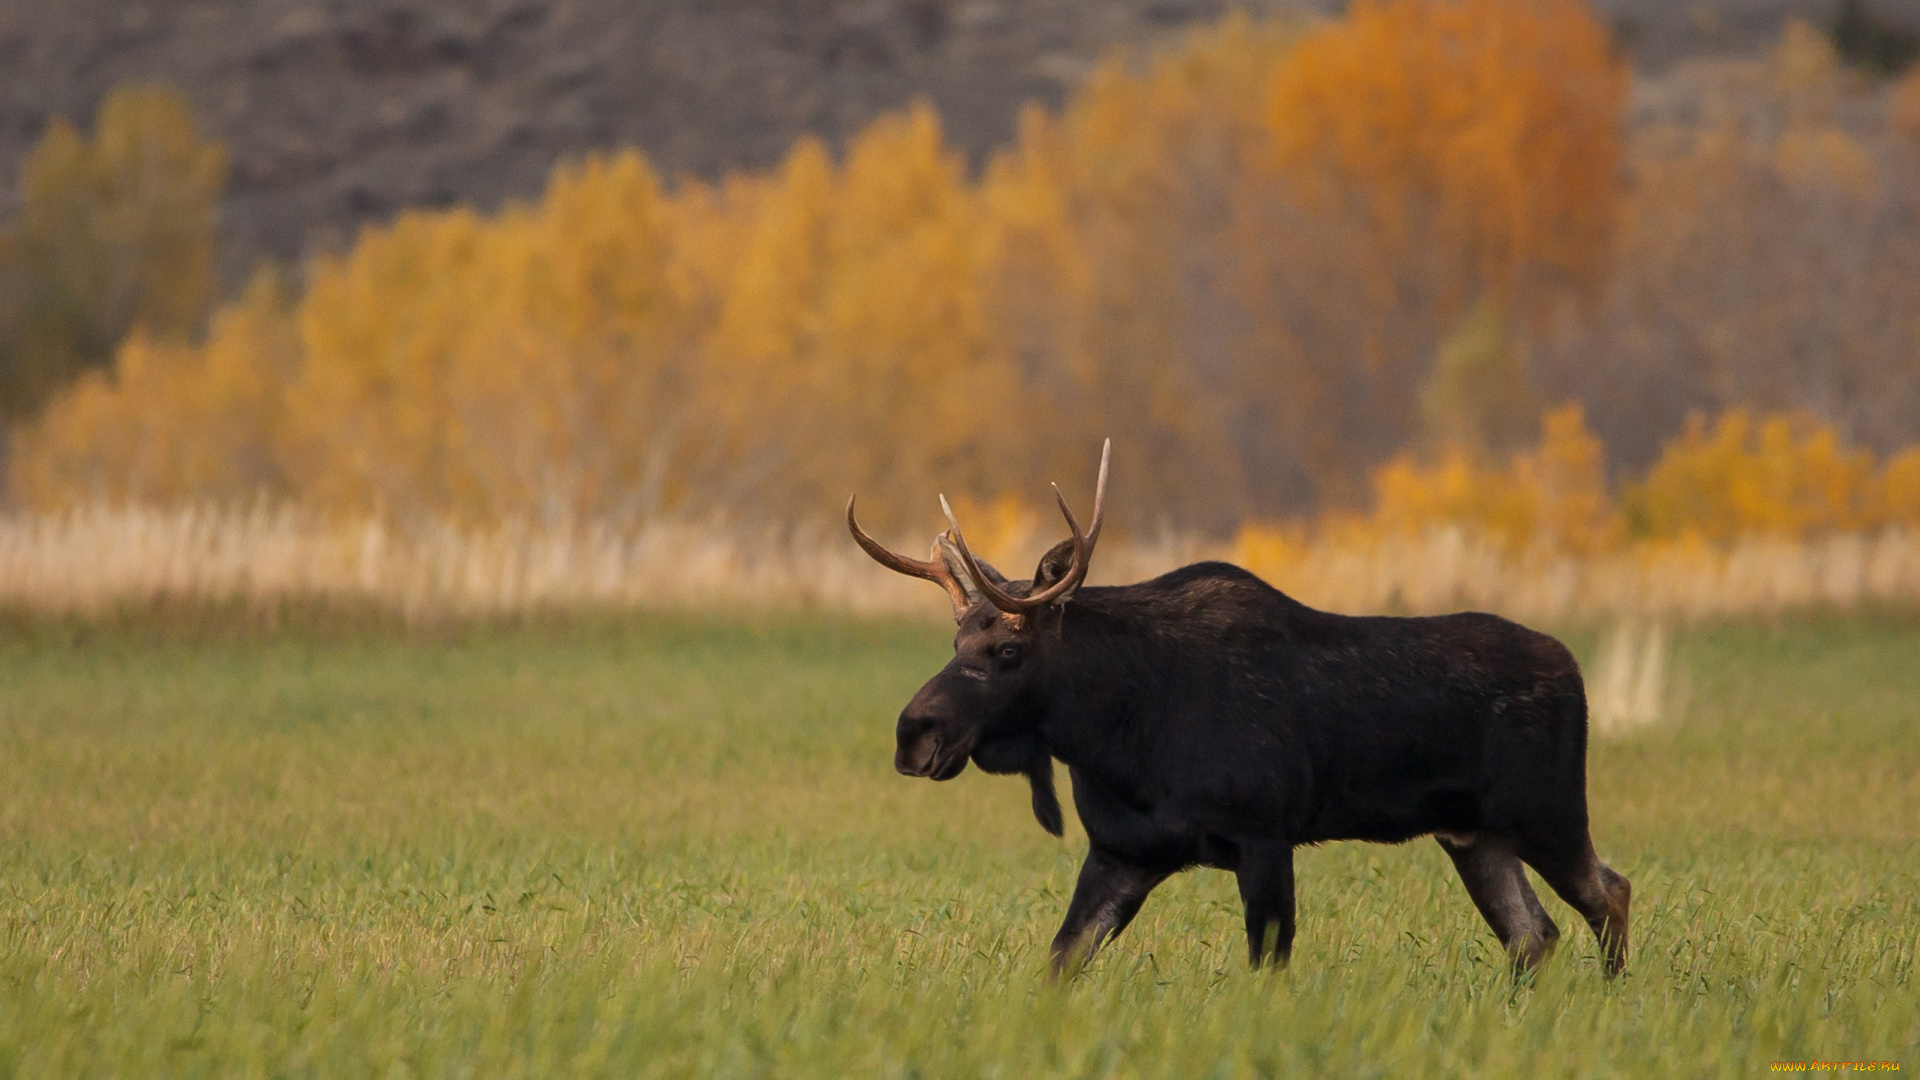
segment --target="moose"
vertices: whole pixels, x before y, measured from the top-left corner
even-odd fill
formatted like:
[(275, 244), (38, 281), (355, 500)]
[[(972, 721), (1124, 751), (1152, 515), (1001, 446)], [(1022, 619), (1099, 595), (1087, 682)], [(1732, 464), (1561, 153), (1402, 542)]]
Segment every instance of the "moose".
[(895, 769), (906, 776), (951, 781), (971, 762), (989, 774), (1026, 776), (1037, 821), (1056, 837), (1063, 832), (1052, 761), (1065, 762), (1090, 848), (1050, 954), (1055, 977), (1076, 971), (1106, 942), (1125, 929), (1156, 885), (1186, 868), (1215, 867), (1237, 875), (1251, 965), (1288, 962), (1295, 933), (1294, 848), (1338, 840), (1396, 843), (1434, 835), (1520, 975), (1544, 962), (1560, 935), (1523, 872), (1529, 865), (1588, 923), (1599, 939), (1605, 973), (1618, 976), (1627, 962), (1630, 882), (1598, 859), (1590, 837), (1585, 791), (1586, 702), (1577, 662), (1558, 640), (1487, 613), (1422, 617), (1353, 617), (1314, 610), (1230, 563), (1200, 562), (1141, 583), (1108, 588), (1084, 585), (1103, 523), (1111, 442), (1102, 451), (1090, 525), (1084, 532), (1056, 484), (1054, 494), (1072, 535), (1043, 554), (1030, 581), (1011, 581), (973, 554), (944, 495), (939, 499), (949, 524), (924, 561), (894, 553), (864, 532), (849, 500), (846, 523), (859, 546), (882, 566), (944, 587), (958, 627), (952, 660), (915, 694), (898, 717)]

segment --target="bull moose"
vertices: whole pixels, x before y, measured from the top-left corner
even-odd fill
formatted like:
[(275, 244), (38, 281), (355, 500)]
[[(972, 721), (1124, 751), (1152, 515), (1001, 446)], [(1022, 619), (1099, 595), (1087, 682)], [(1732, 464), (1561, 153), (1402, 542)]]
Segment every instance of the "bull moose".
[(991, 774), (1025, 774), (1039, 824), (1060, 836), (1063, 822), (1053, 783), (1053, 759), (1065, 762), (1090, 848), (1051, 952), (1055, 974), (1074, 969), (1128, 925), (1157, 884), (1191, 866), (1229, 870), (1238, 877), (1251, 965), (1287, 961), (1295, 933), (1294, 848), (1338, 839), (1396, 843), (1431, 834), (1451, 858), (1471, 898), (1522, 973), (1544, 961), (1560, 935), (1522, 870), (1530, 865), (1598, 934), (1607, 975), (1621, 973), (1628, 957), (1629, 881), (1599, 860), (1590, 839), (1585, 791), (1586, 703), (1578, 664), (1560, 641), (1493, 615), (1473, 613), (1414, 618), (1342, 616), (1307, 608), (1238, 566), (1205, 561), (1126, 587), (1083, 587), (1104, 517), (1110, 443), (1103, 449), (1090, 526), (1084, 533), (1057, 486), (1054, 492), (1072, 535), (1044, 554), (1030, 581), (1010, 581), (972, 553), (944, 497), (948, 525), (924, 562), (891, 552), (861, 529), (848, 502), (848, 528), (866, 553), (890, 570), (939, 583), (949, 595), (958, 628), (953, 659), (915, 694), (898, 718), (895, 768), (908, 776), (950, 781), (972, 762)]

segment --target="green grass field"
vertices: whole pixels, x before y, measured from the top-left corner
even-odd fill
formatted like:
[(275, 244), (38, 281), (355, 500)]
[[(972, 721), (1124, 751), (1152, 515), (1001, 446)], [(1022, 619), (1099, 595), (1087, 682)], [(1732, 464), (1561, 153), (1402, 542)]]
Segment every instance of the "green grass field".
[(1538, 982), (1517, 988), (1438, 847), (1336, 845), (1299, 854), (1301, 932), (1290, 971), (1246, 972), (1232, 878), (1205, 870), (1175, 878), (1078, 982), (1055, 988), (1041, 972), (1085, 839), (1052, 840), (1031, 821), (1020, 781), (969, 773), (941, 786), (891, 771), (893, 716), (947, 654), (946, 631), (931, 625), (793, 619), (734, 623), (640, 616), (421, 633), (308, 629), (256, 634), (14, 624), (0, 649), (0, 1076), (1372, 1077), (1746, 1076), (1789, 1059), (1920, 1061), (1920, 622), (1869, 618), (1698, 630), (1678, 639), (1691, 702), (1683, 720), (1594, 746), (1590, 773), (1596, 844), (1636, 885), (1630, 977), (1603, 982), (1590, 933), (1541, 887), (1567, 937)]

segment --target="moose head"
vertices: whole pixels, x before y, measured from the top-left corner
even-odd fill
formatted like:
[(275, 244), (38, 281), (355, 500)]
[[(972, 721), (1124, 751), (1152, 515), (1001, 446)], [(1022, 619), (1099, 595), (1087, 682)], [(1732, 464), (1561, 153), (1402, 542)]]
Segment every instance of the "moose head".
[(1111, 440), (1103, 446), (1090, 527), (1084, 533), (1057, 484), (1053, 490), (1071, 535), (1043, 555), (1030, 581), (1010, 581), (972, 553), (944, 495), (939, 499), (951, 527), (936, 538), (927, 560), (912, 559), (889, 550), (861, 530), (850, 498), (846, 521), (856, 542), (878, 563), (900, 573), (935, 582), (947, 590), (957, 627), (954, 658), (918, 691), (899, 716), (895, 767), (901, 774), (943, 781), (957, 777), (971, 760), (989, 773), (1026, 773), (1033, 784), (1035, 814), (1056, 836), (1062, 830), (1059, 807), (1053, 795), (1051, 760), (1037, 735), (1042, 696), (1035, 687), (1048, 668), (1047, 646), (1064, 607), (1085, 580), (1102, 526)]

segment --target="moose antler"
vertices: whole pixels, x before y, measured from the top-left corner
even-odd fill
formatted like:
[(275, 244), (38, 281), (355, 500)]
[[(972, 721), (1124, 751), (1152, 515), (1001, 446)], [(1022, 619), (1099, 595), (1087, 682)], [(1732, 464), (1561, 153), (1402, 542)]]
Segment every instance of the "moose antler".
[(1081, 584), (1089, 571), (1093, 550), (1102, 529), (1111, 444), (1110, 439), (1104, 442), (1096, 486), (1093, 516), (1090, 530), (1084, 535), (1062, 492), (1054, 485), (1058, 505), (1070, 528), (1074, 545), (1072, 561), (1066, 573), (1050, 587), (1026, 597), (1015, 597), (1000, 588), (983, 570), (968, 548), (957, 520), (944, 495), (940, 496), (941, 506), (951, 526), (951, 536), (969, 576), (982, 595), (998, 609), (1010, 615), (1029, 615), (1057, 599), (1068, 595)]
[(867, 554), (882, 565), (902, 574), (931, 581), (941, 585), (948, 593), (957, 614), (964, 611), (974, 603), (963, 584), (957, 579), (944, 561), (938, 558), (925, 561), (910, 558), (891, 551), (872, 538), (860, 527), (855, 517), (855, 496), (850, 496), (846, 514), (847, 524), (855, 540)]

